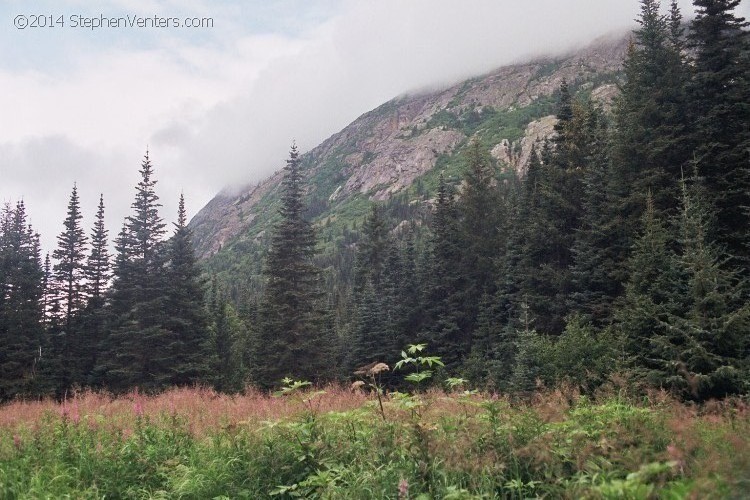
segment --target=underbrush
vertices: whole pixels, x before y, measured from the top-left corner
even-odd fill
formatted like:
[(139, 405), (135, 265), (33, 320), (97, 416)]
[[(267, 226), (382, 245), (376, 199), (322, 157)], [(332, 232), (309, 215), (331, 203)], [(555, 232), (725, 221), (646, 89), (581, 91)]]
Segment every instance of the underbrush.
[(251, 392), (243, 396), (224, 396), (205, 389), (175, 389), (154, 397), (134, 393), (116, 398), (94, 393), (77, 394), (65, 402), (16, 402), (0, 407), (0, 498), (374, 498), (659, 498), (740, 498), (750, 496), (750, 422), (747, 405), (737, 399), (695, 407), (679, 403), (660, 393), (636, 400), (608, 394), (590, 399), (565, 388), (541, 393), (521, 402), (495, 395), (440, 391), (384, 397), (382, 410), (375, 397), (334, 386), (321, 390), (295, 391), (283, 398)]

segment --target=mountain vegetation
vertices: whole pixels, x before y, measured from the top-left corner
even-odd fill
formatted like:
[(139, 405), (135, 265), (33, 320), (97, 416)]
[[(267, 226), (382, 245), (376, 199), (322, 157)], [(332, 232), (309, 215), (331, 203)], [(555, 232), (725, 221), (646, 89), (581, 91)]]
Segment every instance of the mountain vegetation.
[[(43, 260), (23, 202), (4, 206), (0, 222), (0, 399), (57, 396), (85, 386), (121, 393), (206, 384), (229, 394), (252, 386), (269, 391), (288, 377), (290, 381), (342, 381), (398, 359), (407, 343), (426, 343), (441, 362), (417, 379), (436, 384), (462, 377), (477, 387), (526, 397), (542, 386), (570, 383), (589, 395), (617, 375), (639, 390), (658, 387), (684, 400), (701, 401), (748, 393), (750, 381), (750, 177), (749, 162), (750, 41), (745, 20), (734, 15), (739, 0), (695, 0), (696, 16), (686, 27), (675, 1), (664, 14), (658, 0), (641, 0), (638, 26), (617, 61), (593, 64), (590, 51), (582, 55), (507, 68), (436, 93), (398, 98), (369, 113), (304, 156), (292, 145), (285, 170), (238, 196), (220, 195), (188, 225), (183, 198), (171, 236), (161, 215), (154, 168), (146, 152), (131, 208), (110, 255), (102, 197), (90, 237), (82, 226), (79, 193), (74, 184), (56, 249)], [(385, 372), (377, 389), (402, 390), (405, 380)]]

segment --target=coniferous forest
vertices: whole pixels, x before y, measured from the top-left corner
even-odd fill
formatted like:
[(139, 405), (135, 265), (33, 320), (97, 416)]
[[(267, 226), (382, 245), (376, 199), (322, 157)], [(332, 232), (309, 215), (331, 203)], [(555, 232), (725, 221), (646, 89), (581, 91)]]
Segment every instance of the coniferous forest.
[[(566, 382), (589, 394), (614, 376), (624, 377), (633, 388), (661, 388), (684, 400), (697, 401), (746, 394), (750, 388), (750, 45), (748, 23), (733, 13), (740, 0), (694, 0), (696, 18), (685, 24), (675, 1), (664, 15), (657, 0), (640, 0), (641, 12), (624, 62), (618, 96), (611, 111), (605, 111), (565, 81), (557, 92), (555, 136), (536, 145), (525, 172), (504, 170), (478, 140), (466, 147), (462, 178), (440, 177), (425, 224), (403, 223), (393, 203), (375, 202), (356, 233), (353, 256), (324, 269), (318, 256), (315, 228), (307, 218), (306, 178), (296, 146), (292, 146), (284, 173), (277, 219), (262, 265), (261, 285), (235, 294), (228, 283), (203, 269), (195, 256), (183, 198), (173, 228), (161, 218), (155, 167), (145, 153), (130, 212), (118, 234), (107, 231), (105, 200), (101, 197), (93, 228), (83, 228), (79, 197), (95, 196), (73, 187), (55, 250), (44, 256), (22, 200), (5, 206), (0, 219), (0, 400), (63, 396), (80, 387), (123, 393), (135, 388), (151, 393), (175, 386), (205, 385), (226, 393), (277, 388), (285, 377), (313, 382), (350, 381), (354, 372), (377, 363), (394, 364), (408, 344), (422, 344), (445, 365), (434, 372), (434, 382), (460, 376), (475, 387), (522, 396)], [(385, 372), (382, 384), (395, 389), (402, 382)]]

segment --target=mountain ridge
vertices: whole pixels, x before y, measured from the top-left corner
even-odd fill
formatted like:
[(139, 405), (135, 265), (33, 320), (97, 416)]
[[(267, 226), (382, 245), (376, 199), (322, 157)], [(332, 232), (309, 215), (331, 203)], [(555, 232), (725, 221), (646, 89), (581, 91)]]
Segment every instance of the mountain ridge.
[[(308, 198), (314, 219), (337, 219), (336, 212), (357, 200), (383, 201), (406, 191), (442, 163), (450, 163), (470, 138), (478, 137), (491, 152), (500, 165), (522, 173), (533, 143), (553, 134), (553, 96), (564, 78), (578, 91), (588, 93), (606, 108), (617, 91), (616, 82), (629, 41), (627, 35), (610, 35), (598, 39), (586, 47), (565, 56), (540, 57), (528, 62), (506, 66), (443, 88), (405, 93), (365, 113), (303, 155), (302, 160), (309, 183)], [(208, 261), (239, 240), (256, 240), (264, 234), (274, 216), (272, 206), (283, 171), (279, 170), (264, 180), (236, 189), (224, 189), (195, 215), (190, 223), (198, 257)]]

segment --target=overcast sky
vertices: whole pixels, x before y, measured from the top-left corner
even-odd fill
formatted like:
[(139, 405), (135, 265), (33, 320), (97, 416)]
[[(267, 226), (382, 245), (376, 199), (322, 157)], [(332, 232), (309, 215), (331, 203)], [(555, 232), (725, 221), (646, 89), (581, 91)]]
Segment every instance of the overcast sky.
[[(155, 169), (165, 220), (173, 221), (179, 192), (184, 191), (191, 216), (225, 185), (258, 181), (283, 166), (292, 139), (306, 152), (364, 112), (401, 93), (430, 85), (449, 83), (533, 55), (558, 52), (587, 43), (599, 35), (631, 27), (639, 9), (637, 0), (103, 0), (3, 0), (0, 4), (0, 168), (0, 202), (24, 199), (34, 228), (41, 233), (44, 248), (51, 251), (60, 232), (71, 187), (77, 182), (88, 233), (100, 192), (104, 194), (110, 237), (115, 237), (130, 209), (139, 167), (147, 146)], [(210, 18), (213, 27), (181, 28), (127, 26), (134, 18)], [(72, 26), (101, 22), (102, 18), (123, 18), (117, 26), (93, 28)], [(692, 12), (689, 0), (680, 1), (686, 16)], [(31, 27), (34, 22), (54, 27)]]

